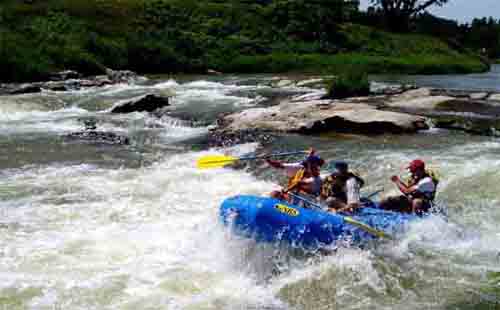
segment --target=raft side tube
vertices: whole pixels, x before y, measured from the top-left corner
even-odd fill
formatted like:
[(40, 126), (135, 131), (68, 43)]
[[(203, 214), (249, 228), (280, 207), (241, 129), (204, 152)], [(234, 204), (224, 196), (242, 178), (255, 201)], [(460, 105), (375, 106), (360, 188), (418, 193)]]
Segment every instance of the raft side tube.
[(262, 197), (248, 196), (236, 196), (225, 200), (222, 205), (220, 211), (221, 220), (225, 224), (232, 227), (235, 232), (246, 236), (255, 238), (257, 241), (276, 242), (284, 241), (292, 246), (303, 247), (319, 247), (333, 243), (341, 236), (345, 233), (345, 223), (342, 216), (298, 207), (276, 199)]

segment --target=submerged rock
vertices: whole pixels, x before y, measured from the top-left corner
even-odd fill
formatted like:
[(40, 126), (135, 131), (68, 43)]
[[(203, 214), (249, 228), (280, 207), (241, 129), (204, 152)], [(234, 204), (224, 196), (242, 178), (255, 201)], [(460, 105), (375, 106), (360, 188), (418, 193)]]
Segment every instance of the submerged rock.
[(274, 86), (272, 87), (280, 88), (293, 86), (295, 85), (294, 81), (286, 79), (282, 79), (284, 80), (280, 80), (272, 85)]
[(205, 72), (208, 74), (213, 75), (222, 75), (223, 73), (219, 71), (213, 69), (209, 69)]
[(0, 95), (14, 95), (25, 94), (38, 93), (42, 91), (42, 89), (40, 85), (40, 83), (26, 83), (24, 84), (4, 84), (0, 85)]
[(65, 70), (63, 71), (55, 72), (50, 75), (49, 78), (52, 81), (62, 81), (70, 79), (78, 79), (82, 78), (83, 75), (80, 73), (76, 71), (70, 70)]
[(63, 136), (65, 140), (70, 141), (82, 141), (101, 144), (124, 145), (129, 145), (130, 141), (128, 137), (121, 135), (116, 134), (112, 132), (97, 131), (97, 119), (91, 117), (87, 118), (82, 118), (78, 121), (82, 122), (85, 129), (82, 131), (71, 133), (67, 135)]
[(19, 84), (0, 84), (0, 95), (13, 95), (33, 93), (38, 93), (43, 90), (56, 91), (66, 91), (79, 90), (83, 88), (98, 87), (119, 83), (123, 83), (134, 84), (140, 82), (146, 81), (147, 77), (140, 76), (133, 72), (128, 70), (118, 71), (107, 69), (107, 75), (94, 76), (83, 79), (81, 79), (81, 74), (75, 71), (69, 70), (55, 73), (50, 76), (50, 81)]
[(110, 132), (106, 132), (91, 130), (87, 130), (85, 131), (77, 132), (69, 134), (63, 137), (67, 140), (77, 141), (76, 140), (89, 142), (96, 143), (100, 143), (118, 145), (129, 145), (130, 141), (128, 137), (120, 135)]
[(326, 81), (322, 78), (313, 78), (311, 79), (304, 80), (297, 82), (296, 86), (297, 85), (299, 87), (315, 87), (324, 86), (325, 82)]
[(146, 77), (140, 76), (136, 73), (132, 71), (128, 70), (114, 70), (107, 68), (106, 70), (106, 74), (109, 80), (113, 83), (124, 83), (133, 84), (137, 82), (146, 81), (147, 79)]
[(268, 132), (262, 130), (256, 129), (246, 129), (238, 131), (222, 130), (210, 130), (208, 137), (208, 143), (209, 147), (228, 147), (233, 146), (238, 144), (251, 143), (257, 142), (264, 145), (272, 142), (275, 140), (275, 136)]
[(370, 85), (370, 93), (376, 95), (396, 95), (401, 94), (409, 90), (414, 90), (418, 88), (414, 85), (408, 84), (397, 84), (389, 83), (375, 82), (371, 82)]
[(325, 90), (319, 90), (319, 91), (302, 94), (294, 96), (289, 100), (291, 101), (297, 102), (304, 101), (321, 100), (327, 93)]
[(158, 109), (169, 106), (169, 101), (168, 97), (162, 97), (157, 95), (151, 94), (140, 96), (130, 100), (120, 102), (111, 109), (111, 113), (121, 113), (144, 112), (152, 112)]

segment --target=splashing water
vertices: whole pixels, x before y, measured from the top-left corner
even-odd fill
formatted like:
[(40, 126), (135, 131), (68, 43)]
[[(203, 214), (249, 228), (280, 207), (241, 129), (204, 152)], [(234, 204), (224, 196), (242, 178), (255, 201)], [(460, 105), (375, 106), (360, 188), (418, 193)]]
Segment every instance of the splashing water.
[[(145, 113), (115, 116), (102, 113), (116, 101), (153, 91), (173, 91), (177, 96), (173, 104), (182, 108), (199, 105), (214, 113), (227, 106), (237, 110), (241, 104), (254, 99), (233, 93), (266, 86), (240, 86), (218, 82), (196, 81), (182, 84), (171, 80), (148, 86), (116, 86), (82, 92), (58, 93), (27, 97), (7, 97), (8, 104), (0, 106), (0, 212), (0, 306), (6, 309), (404, 309), (467, 309), (478, 307), (489, 309), (500, 302), (500, 294), (494, 275), (500, 272), (500, 214), (498, 188), (500, 181), (500, 141), (443, 131), (431, 131), (417, 136), (357, 138), (321, 138), (285, 136), (273, 148), (304, 149), (312, 145), (329, 161), (339, 158), (347, 159), (368, 181), (366, 193), (383, 185), (389, 193), (393, 189), (387, 180), (391, 174), (399, 172), (408, 160), (421, 157), (438, 168), (442, 176), (438, 199), (448, 208), (449, 218), (433, 217), (414, 223), (400, 240), (367, 249), (341, 248), (331, 255), (303, 255), (275, 245), (261, 244), (231, 235), (218, 221), (218, 207), (225, 198), (239, 193), (263, 195), (276, 187), (277, 176), (259, 162), (242, 169), (197, 170), (195, 166), (197, 157), (223, 151), (237, 156), (255, 151), (258, 145), (248, 144), (222, 150), (196, 151), (190, 148), (189, 139), (206, 134), (206, 127), (193, 127), (174, 117), (155, 118)], [(81, 116), (97, 117), (100, 129), (130, 135), (135, 142), (131, 146), (122, 148), (61, 143), (59, 135), (78, 129)]]

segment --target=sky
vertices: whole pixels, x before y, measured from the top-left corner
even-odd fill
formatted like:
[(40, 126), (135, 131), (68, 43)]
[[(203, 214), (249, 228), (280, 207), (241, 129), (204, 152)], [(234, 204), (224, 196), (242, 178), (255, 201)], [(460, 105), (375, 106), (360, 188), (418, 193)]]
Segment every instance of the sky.
[[(461, 22), (469, 22), (476, 17), (487, 17), (492, 16), (498, 20), (500, 17), (500, 0), (450, 0), (447, 4), (442, 7), (431, 8), (430, 12), (437, 16), (457, 20)], [(368, 6), (370, 0), (361, 0), (361, 8), (364, 9)]]

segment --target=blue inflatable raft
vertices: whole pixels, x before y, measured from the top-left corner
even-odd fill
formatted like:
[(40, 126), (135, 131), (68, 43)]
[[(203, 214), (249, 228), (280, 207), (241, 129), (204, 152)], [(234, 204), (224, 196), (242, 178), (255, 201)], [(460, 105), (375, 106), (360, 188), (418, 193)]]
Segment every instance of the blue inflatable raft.
[(382, 237), (389, 238), (404, 230), (409, 221), (419, 218), (416, 216), (377, 209), (375, 204), (370, 202), (368, 207), (360, 208), (355, 214), (347, 216), (325, 212), (320, 210), (304, 208), (271, 198), (241, 195), (226, 199), (220, 207), (220, 216), (223, 223), (233, 229), (235, 233), (261, 241), (268, 242), (285, 242), (293, 247), (312, 248), (321, 248), (333, 245), (339, 240), (348, 241), (355, 245), (361, 245), (368, 241)]

